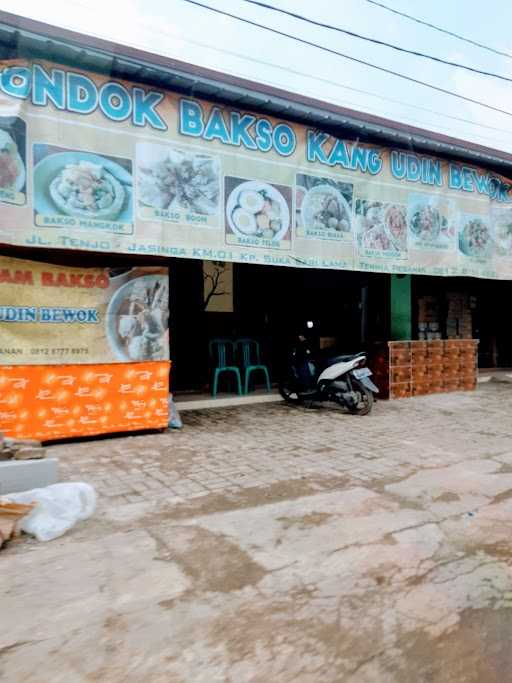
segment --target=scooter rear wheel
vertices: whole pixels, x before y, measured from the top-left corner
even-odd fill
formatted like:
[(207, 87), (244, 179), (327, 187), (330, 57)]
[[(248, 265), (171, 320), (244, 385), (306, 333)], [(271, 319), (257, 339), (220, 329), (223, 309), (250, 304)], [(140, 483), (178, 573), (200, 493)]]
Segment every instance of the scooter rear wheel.
[(357, 398), (355, 403), (348, 406), (348, 409), (351, 414), (363, 416), (369, 414), (372, 410), (374, 398), (372, 392), (364, 386), (358, 382), (356, 385), (354, 381), (354, 393), (356, 394)]

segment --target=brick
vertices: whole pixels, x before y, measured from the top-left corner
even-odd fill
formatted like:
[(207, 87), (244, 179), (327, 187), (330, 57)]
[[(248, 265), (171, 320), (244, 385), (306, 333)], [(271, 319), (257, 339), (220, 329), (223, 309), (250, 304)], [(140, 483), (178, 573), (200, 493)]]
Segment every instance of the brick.
[(107, 490), (124, 491), (133, 490), (125, 495), (146, 501), (174, 499), (178, 493), (185, 500), (208, 489), (211, 495), (282, 482), (311, 480), (321, 490), (327, 490), (331, 481), (345, 478), (353, 482), (405, 477), (420, 468), (481, 457), (482, 453), (510, 454), (512, 394), (496, 385), (464, 396), (435, 395), (405, 400), (398, 403), (377, 402), (372, 415), (357, 419), (341, 412), (321, 409), (312, 411), (291, 409), (280, 404), (188, 413), (184, 430), (178, 432), (122, 438), (105, 442), (68, 444), (48, 449), (49, 454), (60, 454), (66, 479), (95, 481)]

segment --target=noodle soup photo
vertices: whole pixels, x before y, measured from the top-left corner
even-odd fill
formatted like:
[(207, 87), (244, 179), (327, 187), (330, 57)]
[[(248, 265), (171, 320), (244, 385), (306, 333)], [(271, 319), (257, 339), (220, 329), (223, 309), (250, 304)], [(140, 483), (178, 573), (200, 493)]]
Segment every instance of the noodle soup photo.
[(11, 204), (22, 205), (26, 203), (26, 123), (18, 117), (0, 117), (0, 201)]
[(494, 241), (490, 226), (488, 221), (488, 217), (483, 215), (462, 213), (460, 217), (459, 232), (459, 250), (461, 254), (472, 259), (487, 260), (492, 257), (494, 249)]
[(359, 251), (363, 255), (368, 257), (403, 258), (407, 257), (407, 211), (404, 205), (385, 202), (366, 200), (356, 200), (356, 221)]
[(131, 234), (133, 230), (133, 222), (131, 161), (78, 150), (69, 150), (42, 144), (34, 144), (34, 217), (36, 225), (40, 227), (69, 227), (95, 230), (116, 233)]
[(112, 350), (117, 358), (122, 361), (165, 360), (169, 357), (168, 314), (168, 278), (160, 274), (147, 274), (127, 281), (114, 293), (107, 309), (106, 320), (107, 336)]
[(409, 241), (411, 248), (427, 250), (446, 250), (455, 248), (455, 223), (452, 202), (441, 197), (418, 194), (414, 194), (409, 196), (408, 207), (408, 219)]
[(350, 242), (352, 238), (352, 212), (353, 184), (340, 182), (329, 178), (298, 174), (296, 178), (296, 236), (317, 239), (329, 239)]
[(183, 223), (194, 226), (208, 226), (217, 227), (219, 222), (220, 178), (220, 163), (217, 157), (185, 148), (147, 143), (138, 143), (137, 148), (137, 191), (139, 216), (144, 219), (154, 219), (176, 223)]

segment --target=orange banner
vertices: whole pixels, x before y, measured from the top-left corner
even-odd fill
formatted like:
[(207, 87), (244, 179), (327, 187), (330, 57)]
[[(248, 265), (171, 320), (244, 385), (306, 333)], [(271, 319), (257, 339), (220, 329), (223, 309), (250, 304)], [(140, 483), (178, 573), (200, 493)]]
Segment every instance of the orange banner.
[(118, 364), (39, 366), (0, 366), (0, 432), (11, 437), (36, 439), (41, 441), (118, 432), (164, 428), (168, 425), (169, 361)]

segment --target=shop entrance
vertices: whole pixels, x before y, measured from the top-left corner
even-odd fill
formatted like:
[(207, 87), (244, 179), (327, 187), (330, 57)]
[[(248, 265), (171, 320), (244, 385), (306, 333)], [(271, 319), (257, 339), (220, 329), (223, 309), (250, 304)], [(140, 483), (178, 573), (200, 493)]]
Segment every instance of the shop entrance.
[(264, 266), (248, 264), (228, 264), (230, 272), (205, 308), (205, 299), (212, 281), (202, 261), (175, 260), (171, 269), (171, 357), (173, 361), (172, 381), (173, 389), (178, 395), (191, 392), (209, 393), (212, 367), (208, 351), (209, 340), (220, 338), (232, 339), (247, 338), (256, 340), (260, 346), (262, 361), (268, 366), (272, 383), (276, 383), (280, 375), (287, 346), (292, 338), (311, 320), (320, 343), (324, 348), (331, 347), (346, 353), (369, 348), (376, 342), (389, 339), (389, 276), (371, 273)]
[(512, 329), (511, 320), (508, 314), (508, 303), (511, 299), (512, 293), (512, 281), (492, 281), (480, 280), (475, 282), (473, 325), (474, 337), (480, 339), (479, 350), (479, 364), (481, 368), (512, 368)]
[(419, 339), (428, 338), (473, 338), (479, 340), (478, 360), (480, 368), (512, 368), (512, 325), (506, 309), (512, 293), (512, 282), (465, 278), (441, 278), (413, 276), (412, 284), (413, 314), (413, 338)]

